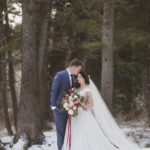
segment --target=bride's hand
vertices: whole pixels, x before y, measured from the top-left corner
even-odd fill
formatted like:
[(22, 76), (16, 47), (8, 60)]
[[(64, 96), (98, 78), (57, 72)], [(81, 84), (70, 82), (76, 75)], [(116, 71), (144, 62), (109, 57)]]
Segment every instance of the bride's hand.
[(88, 100), (87, 98), (84, 102), (85, 106), (86, 105), (88, 104)]
[(88, 110), (89, 109), (85, 106), (84, 105), (84, 110)]

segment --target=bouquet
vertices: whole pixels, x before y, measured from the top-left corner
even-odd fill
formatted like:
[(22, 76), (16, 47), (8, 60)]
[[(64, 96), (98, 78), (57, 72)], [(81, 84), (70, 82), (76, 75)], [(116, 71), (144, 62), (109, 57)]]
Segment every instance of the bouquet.
[(68, 114), (75, 117), (76, 116), (78, 115), (78, 112), (83, 110), (83, 109), (85, 110), (84, 106), (85, 106), (88, 100), (88, 97), (80, 96), (77, 91), (73, 88), (70, 90), (69, 91), (69, 92), (64, 94), (64, 96), (62, 102), (63, 109), (61, 110), (64, 111), (64, 110), (68, 111)]
[(61, 104), (64, 107), (60, 110), (62, 111), (66, 111), (64, 110), (68, 111), (69, 116), (68, 123), (68, 135), (67, 142), (69, 145), (69, 150), (71, 150), (71, 119), (72, 115), (74, 117), (78, 115), (78, 112), (83, 110), (83, 109), (87, 110), (83, 107), (87, 104), (88, 100), (88, 97), (86, 97), (79, 95), (77, 91), (73, 88), (69, 90), (68, 93), (64, 93), (64, 96), (62, 101)]

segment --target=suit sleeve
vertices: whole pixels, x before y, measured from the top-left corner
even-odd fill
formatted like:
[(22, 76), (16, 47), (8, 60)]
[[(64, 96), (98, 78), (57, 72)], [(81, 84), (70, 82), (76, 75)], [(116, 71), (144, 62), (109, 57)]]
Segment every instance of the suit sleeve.
[(52, 87), (51, 96), (51, 107), (55, 106), (55, 108), (57, 104), (56, 103), (57, 96), (61, 83), (61, 77), (59, 73), (58, 72), (55, 76)]

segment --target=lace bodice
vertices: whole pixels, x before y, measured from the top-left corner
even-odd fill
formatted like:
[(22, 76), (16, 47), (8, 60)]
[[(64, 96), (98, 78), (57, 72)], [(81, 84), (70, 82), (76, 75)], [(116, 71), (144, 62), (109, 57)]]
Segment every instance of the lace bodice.
[(80, 91), (77, 92), (80, 94), (80, 95), (85, 97), (87, 92), (90, 91), (89, 87), (87, 87), (85, 88)]

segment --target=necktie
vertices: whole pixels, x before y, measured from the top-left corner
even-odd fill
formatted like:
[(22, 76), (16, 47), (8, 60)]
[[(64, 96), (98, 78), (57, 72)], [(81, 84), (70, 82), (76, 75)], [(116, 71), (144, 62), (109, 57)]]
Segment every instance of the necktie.
[(72, 73), (71, 76), (72, 87), (74, 87), (74, 75)]

